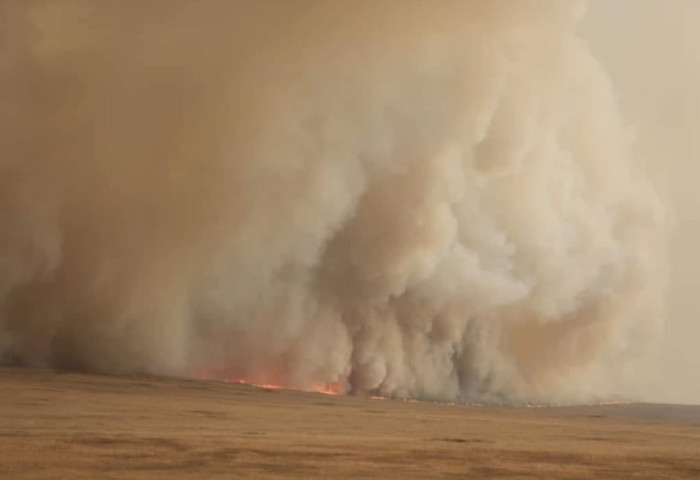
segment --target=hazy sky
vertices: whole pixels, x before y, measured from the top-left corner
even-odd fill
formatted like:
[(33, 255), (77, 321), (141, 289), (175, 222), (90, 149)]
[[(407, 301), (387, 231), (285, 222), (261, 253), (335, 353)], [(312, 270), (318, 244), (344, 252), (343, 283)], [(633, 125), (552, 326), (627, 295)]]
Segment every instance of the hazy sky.
[(604, 62), (615, 85), (622, 110), (636, 129), (638, 154), (653, 166), (660, 181), (668, 174), (668, 195), (673, 206), (674, 228), (670, 244), (671, 276), (668, 298), (667, 332), (661, 347), (659, 390), (654, 399), (690, 403), (700, 403), (700, 350), (697, 343), (700, 338), (700, 296), (697, 291), (700, 261), (696, 246), (700, 244), (700, 197), (697, 186), (700, 175), (700, 59), (700, 2), (692, 0), (592, 0), (583, 28), (584, 34), (590, 38), (596, 56)]

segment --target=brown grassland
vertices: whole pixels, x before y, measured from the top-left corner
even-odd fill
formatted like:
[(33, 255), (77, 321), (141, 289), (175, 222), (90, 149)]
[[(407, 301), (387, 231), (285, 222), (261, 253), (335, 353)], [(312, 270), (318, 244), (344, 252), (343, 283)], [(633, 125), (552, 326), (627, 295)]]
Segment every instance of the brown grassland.
[(468, 478), (621, 479), (700, 478), (700, 407), (635, 405), (553, 408), (491, 408), (346, 397), (267, 389), (221, 382), (135, 377), (113, 377), (0, 368), (0, 479), (59, 479), (136, 478), (140, 479), (319, 478)]

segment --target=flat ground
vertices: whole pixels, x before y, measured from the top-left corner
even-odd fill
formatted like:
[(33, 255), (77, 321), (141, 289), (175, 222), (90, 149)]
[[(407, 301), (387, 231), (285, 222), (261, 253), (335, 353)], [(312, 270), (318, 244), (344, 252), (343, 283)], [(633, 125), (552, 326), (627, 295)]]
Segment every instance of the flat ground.
[(468, 478), (621, 479), (700, 478), (700, 408), (649, 404), (566, 408), (484, 408), (345, 397), (258, 388), (212, 381), (111, 377), (22, 370), (0, 369), (0, 479), (53, 479), (137, 478), (141, 479), (220, 478)]

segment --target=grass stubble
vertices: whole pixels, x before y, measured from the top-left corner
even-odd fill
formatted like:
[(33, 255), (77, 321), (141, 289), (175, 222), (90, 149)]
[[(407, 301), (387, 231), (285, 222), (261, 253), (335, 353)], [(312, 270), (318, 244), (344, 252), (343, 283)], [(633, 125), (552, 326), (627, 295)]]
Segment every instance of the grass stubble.
[(116, 377), (34, 370), (0, 369), (0, 479), (65, 479), (124, 478), (154, 479), (305, 478), (470, 478), (621, 479), (700, 478), (700, 407), (637, 405), (549, 408), (480, 407), (332, 396), (294, 391), (264, 389), (236, 383), (140, 377)]

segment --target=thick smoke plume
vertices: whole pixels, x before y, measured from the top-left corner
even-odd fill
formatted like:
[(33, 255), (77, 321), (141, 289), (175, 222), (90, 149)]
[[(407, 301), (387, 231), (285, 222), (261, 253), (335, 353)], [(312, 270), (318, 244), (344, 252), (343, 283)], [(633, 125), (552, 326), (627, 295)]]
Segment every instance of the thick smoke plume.
[(630, 136), (621, 120), (607, 78), (575, 30), (585, 4), (558, 0), (345, 0), (186, 1), (0, 0), (0, 337), (0, 356), (5, 363), (118, 372), (219, 376), (305, 388), (331, 382), (353, 392), (402, 397), (488, 401), (575, 401), (630, 392), (648, 364), (645, 360), (659, 329), (664, 278), (663, 208), (629, 152)]

